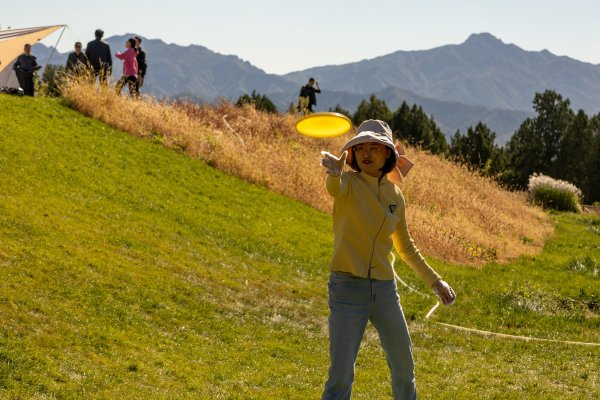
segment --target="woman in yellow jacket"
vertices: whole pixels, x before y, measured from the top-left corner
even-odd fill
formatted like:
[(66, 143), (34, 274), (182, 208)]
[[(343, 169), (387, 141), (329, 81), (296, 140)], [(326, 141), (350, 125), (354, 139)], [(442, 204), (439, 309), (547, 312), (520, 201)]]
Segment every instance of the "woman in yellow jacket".
[[(391, 372), (393, 398), (400, 400), (416, 399), (416, 392), (411, 342), (397, 291), (393, 268), (388, 257), (393, 244), (402, 259), (426, 282), (445, 305), (453, 304), (455, 292), (425, 261), (411, 239), (406, 223), (404, 199), (400, 190), (389, 178), (399, 178), (398, 172), (406, 175), (412, 164), (393, 143), (391, 130), (385, 122), (377, 120), (366, 120), (359, 126), (356, 136), (344, 145), (340, 158), (323, 151), (321, 163), (328, 173), (326, 184), (328, 192), (334, 199), (333, 223), (334, 231), (334, 252), (329, 283), (329, 295), (330, 369), (322, 400), (350, 399), (354, 375), (354, 366), (361, 341), (368, 321), (377, 329)], [(352, 172), (343, 172), (346, 163), (352, 167)]]

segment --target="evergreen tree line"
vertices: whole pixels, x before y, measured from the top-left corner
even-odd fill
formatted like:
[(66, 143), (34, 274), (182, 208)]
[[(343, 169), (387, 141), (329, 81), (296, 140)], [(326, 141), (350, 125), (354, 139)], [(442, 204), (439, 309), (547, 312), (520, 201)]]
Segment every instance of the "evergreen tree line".
[(469, 127), (465, 133), (458, 131), (453, 135), (449, 144), (433, 118), (428, 116), (419, 105), (409, 106), (405, 101), (394, 113), (389, 109), (385, 101), (373, 95), (367, 100), (363, 100), (353, 114), (338, 106), (329, 110), (347, 115), (357, 125), (366, 119), (379, 119), (387, 122), (397, 138), (435, 154), (439, 154), (467, 165), (483, 174), (494, 178), (505, 187), (522, 190), (526, 189), (529, 178), (535, 172), (571, 182), (581, 189), (586, 203), (600, 201), (600, 113), (590, 117), (582, 110), (573, 112), (569, 101), (551, 89), (541, 93), (536, 93), (532, 103), (536, 115), (524, 121), (504, 147), (495, 144), (496, 134), (480, 121), (475, 127)]
[[(534, 95), (533, 106), (536, 115), (524, 121), (504, 147), (495, 144), (496, 134), (481, 122), (463, 132), (457, 131), (448, 142), (433, 118), (427, 115), (420, 105), (409, 106), (405, 101), (396, 111), (391, 111), (384, 100), (373, 95), (361, 102), (353, 114), (338, 105), (330, 110), (346, 115), (357, 125), (367, 119), (379, 119), (388, 123), (397, 138), (425, 150), (465, 164), (484, 175), (492, 177), (507, 188), (521, 190), (526, 189), (530, 176), (535, 172), (571, 182), (581, 189), (586, 203), (600, 201), (600, 113), (590, 117), (583, 110), (573, 111), (569, 101), (551, 89)], [(266, 96), (254, 93), (239, 98), (237, 104), (253, 103), (258, 109), (269, 112), (276, 112), (276, 108)]]
[(246, 104), (252, 104), (257, 110), (262, 111), (269, 113), (277, 113), (278, 111), (274, 104), (266, 95), (262, 95), (253, 90), (250, 95), (246, 94), (240, 96), (236, 102), (236, 106), (242, 106)]

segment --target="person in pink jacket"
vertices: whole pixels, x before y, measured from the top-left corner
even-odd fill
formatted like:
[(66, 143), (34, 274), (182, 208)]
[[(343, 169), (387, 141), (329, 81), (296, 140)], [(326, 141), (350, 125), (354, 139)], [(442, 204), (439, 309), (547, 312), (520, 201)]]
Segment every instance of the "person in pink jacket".
[(123, 60), (123, 75), (117, 83), (116, 88), (117, 94), (120, 94), (123, 87), (127, 82), (131, 97), (136, 97), (136, 85), (138, 72), (137, 53), (135, 49), (136, 43), (135, 39), (129, 38), (125, 43), (126, 50), (123, 52), (118, 52), (115, 54), (117, 58)]

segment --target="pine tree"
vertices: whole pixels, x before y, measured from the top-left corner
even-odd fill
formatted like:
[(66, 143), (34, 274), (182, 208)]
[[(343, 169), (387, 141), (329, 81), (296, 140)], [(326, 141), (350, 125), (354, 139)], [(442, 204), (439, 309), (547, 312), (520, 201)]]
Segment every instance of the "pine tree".
[(397, 137), (423, 149), (427, 150), (435, 154), (445, 154), (448, 150), (448, 144), (444, 135), (435, 122), (433, 118), (428, 116), (420, 106), (414, 105), (410, 108), (406, 102), (403, 102), (400, 107), (396, 110), (392, 116), (390, 125), (394, 133)]
[(242, 106), (246, 104), (251, 104), (258, 110), (270, 113), (277, 113), (277, 109), (270, 99), (265, 95), (261, 95), (254, 90), (253, 89), (251, 95), (245, 94), (239, 97), (235, 105)]
[(563, 172), (559, 160), (559, 156), (567, 131), (575, 116), (570, 106), (570, 101), (552, 90), (548, 90), (543, 93), (536, 93), (533, 102), (533, 107), (537, 114), (533, 119), (529, 118), (523, 122), (507, 144), (505, 150), (508, 169), (501, 174), (500, 179), (503, 183), (523, 190), (527, 185), (529, 176), (534, 173), (542, 173), (554, 177), (560, 177)]
[(574, 113), (570, 107), (570, 100), (564, 98), (559, 94), (552, 90), (548, 90), (543, 93), (536, 93), (533, 102), (537, 115), (534, 120), (534, 130), (535, 134), (541, 137), (542, 151), (541, 159), (539, 161), (541, 170), (536, 172), (542, 172), (550, 175), (556, 177), (560, 176), (560, 167), (557, 162), (561, 146), (566, 132), (574, 117)]
[(586, 201), (589, 203), (596, 202), (600, 202), (600, 113), (591, 118), (589, 121), (590, 141), (590, 150), (588, 155), (588, 159), (586, 163), (585, 170), (589, 178), (589, 182), (588, 191), (586, 195)]
[(394, 132), (398, 138), (408, 141), (414, 141), (410, 137), (413, 130), (411, 125), (412, 123), (412, 112), (409, 105), (404, 100), (400, 107), (394, 112), (391, 123), (391, 128)]
[(351, 119), (352, 119), (352, 115), (349, 110), (342, 108), (339, 104), (335, 104), (337, 105), (333, 108), (329, 108), (329, 112), (335, 112), (346, 116)]
[(524, 121), (505, 146), (505, 151), (508, 168), (499, 176), (499, 180), (503, 183), (513, 188), (524, 189), (527, 185), (529, 176), (536, 172), (542, 172), (543, 145), (542, 138), (535, 131), (533, 119), (529, 118)]
[(496, 134), (480, 121), (475, 127), (469, 127), (466, 134), (464, 136), (458, 130), (451, 140), (450, 153), (454, 158), (475, 168), (481, 171), (489, 174), (492, 167), (492, 163), (499, 150), (495, 143)]
[(580, 110), (567, 128), (564, 134), (558, 156), (557, 163), (555, 170), (556, 177), (573, 183), (583, 191), (585, 198), (589, 197), (590, 177), (586, 167), (589, 162), (591, 154), (592, 134), (589, 125), (589, 121), (588, 117), (584, 111)]
[(368, 100), (362, 100), (352, 118), (354, 124), (358, 126), (364, 121), (370, 119), (376, 119), (381, 120), (389, 124), (392, 118), (392, 113), (389, 109), (385, 101), (376, 97), (373, 93)]

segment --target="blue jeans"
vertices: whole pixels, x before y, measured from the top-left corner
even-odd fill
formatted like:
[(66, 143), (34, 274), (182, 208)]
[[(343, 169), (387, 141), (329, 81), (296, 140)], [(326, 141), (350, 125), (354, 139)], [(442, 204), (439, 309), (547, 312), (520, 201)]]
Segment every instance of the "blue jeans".
[(376, 280), (356, 277), (332, 272), (329, 283), (329, 308), (330, 360), (329, 377), (322, 396), (323, 400), (341, 400), (350, 399), (354, 377), (354, 368), (360, 344), (369, 319), (378, 332), (382, 347), (386, 354), (388, 365), (391, 371), (391, 381), (394, 400), (409, 400), (416, 399), (416, 391), (412, 347), (405, 318), (399, 300), (395, 280)]

